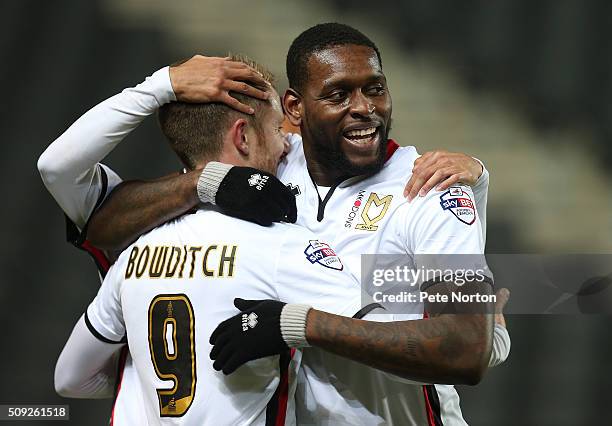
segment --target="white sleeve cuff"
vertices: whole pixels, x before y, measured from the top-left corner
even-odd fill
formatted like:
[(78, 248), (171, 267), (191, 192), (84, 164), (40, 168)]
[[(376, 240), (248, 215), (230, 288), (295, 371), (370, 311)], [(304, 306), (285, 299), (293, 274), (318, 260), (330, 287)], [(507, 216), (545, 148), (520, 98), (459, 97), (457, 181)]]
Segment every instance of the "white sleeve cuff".
[(481, 164), (483, 170), (482, 173), (477, 180), (474, 186), (475, 187), (477, 187), (483, 185), (488, 185), (489, 177), (489, 173), (484, 164), (482, 161), (475, 157), (471, 157), (475, 160)]
[(159, 106), (163, 105), (176, 100), (176, 97), (172, 87), (169, 71), (170, 67), (166, 66), (155, 72), (134, 88), (136, 90), (147, 92), (155, 97)]
[(233, 166), (218, 162), (210, 161), (203, 170), (197, 182), (197, 193), (199, 198), (202, 203), (207, 203), (216, 204), (216, 194), (222, 181)]
[(281, 334), (287, 345), (291, 348), (299, 348), (311, 346), (307, 343), (306, 335), (306, 322), (308, 313), (311, 308), (311, 306), (303, 304), (286, 304), (281, 311), (280, 324)]
[(489, 367), (494, 367), (501, 364), (506, 361), (509, 355), (511, 344), (510, 336), (506, 328), (499, 324), (495, 324), (494, 332), (493, 337), (493, 346), (489, 363)]

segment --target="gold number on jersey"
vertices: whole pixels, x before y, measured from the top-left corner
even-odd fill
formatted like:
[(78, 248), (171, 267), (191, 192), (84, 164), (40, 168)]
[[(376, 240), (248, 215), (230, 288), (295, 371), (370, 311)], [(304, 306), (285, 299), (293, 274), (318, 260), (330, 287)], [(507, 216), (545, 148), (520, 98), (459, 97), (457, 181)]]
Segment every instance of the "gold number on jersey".
[(193, 307), (188, 297), (182, 293), (175, 295), (159, 295), (152, 300), (148, 312), (148, 328), (149, 344), (151, 359), (157, 376), (163, 380), (171, 380), (174, 384), (171, 389), (157, 389), (161, 417), (178, 417), (184, 415), (192, 404), (195, 395), (196, 375), (195, 345), (194, 334), (195, 328)]

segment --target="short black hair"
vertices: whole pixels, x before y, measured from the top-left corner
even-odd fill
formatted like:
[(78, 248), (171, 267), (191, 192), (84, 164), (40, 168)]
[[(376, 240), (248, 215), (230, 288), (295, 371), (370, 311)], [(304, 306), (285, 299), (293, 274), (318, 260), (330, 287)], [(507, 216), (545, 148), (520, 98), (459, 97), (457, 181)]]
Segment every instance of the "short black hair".
[(382, 61), (380, 53), (375, 43), (362, 33), (356, 29), (347, 25), (338, 23), (323, 23), (312, 27), (301, 33), (292, 43), (287, 54), (286, 65), (286, 71), (290, 87), (299, 92), (303, 89), (304, 85), (308, 78), (307, 62), (312, 54), (332, 47), (352, 44), (371, 48), (376, 52), (379, 63), (382, 69)]

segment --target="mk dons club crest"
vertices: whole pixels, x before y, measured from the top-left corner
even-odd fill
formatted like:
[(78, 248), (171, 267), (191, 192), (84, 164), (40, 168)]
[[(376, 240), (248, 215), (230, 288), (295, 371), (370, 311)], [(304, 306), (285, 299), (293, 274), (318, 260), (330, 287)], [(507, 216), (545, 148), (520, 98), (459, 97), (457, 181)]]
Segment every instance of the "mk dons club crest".
[(362, 222), (356, 225), (354, 229), (370, 231), (376, 231), (378, 227), (377, 223), (384, 217), (390, 207), (393, 196), (391, 195), (383, 196), (381, 199), (376, 193), (372, 192), (369, 197), (361, 213)]
[(315, 240), (310, 240), (308, 245), (304, 252), (304, 253), (311, 264), (317, 263), (325, 267), (341, 271), (343, 269), (343, 265), (339, 258), (328, 244)]
[(440, 204), (443, 210), (449, 211), (459, 220), (467, 225), (471, 225), (475, 222), (476, 216), (474, 203), (469, 193), (460, 187), (450, 187), (448, 191), (444, 192), (440, 197)]

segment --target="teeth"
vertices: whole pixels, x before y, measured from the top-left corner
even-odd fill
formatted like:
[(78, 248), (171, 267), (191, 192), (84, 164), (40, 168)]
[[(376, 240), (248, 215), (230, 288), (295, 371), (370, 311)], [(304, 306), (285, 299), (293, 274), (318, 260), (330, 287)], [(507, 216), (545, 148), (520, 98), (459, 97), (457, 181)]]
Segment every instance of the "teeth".
[(365, 129), (359, 130), (354, 130), (346, 132), (346, 136), (351, 137), (362, 137), (369, 136), (376, 132), (376, 128), (374, 127), (372, 128)]

